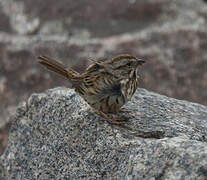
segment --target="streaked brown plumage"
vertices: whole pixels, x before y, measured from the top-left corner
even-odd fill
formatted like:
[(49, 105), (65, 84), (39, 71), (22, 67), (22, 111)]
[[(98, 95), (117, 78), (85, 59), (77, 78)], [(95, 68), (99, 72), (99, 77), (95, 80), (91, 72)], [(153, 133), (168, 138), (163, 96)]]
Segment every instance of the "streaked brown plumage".
[(92, 107), (102, 115), (103, 115), (106, 120), (113, 123), (119, 123), (120, 119), (117, 115), (121, 108), (126, 102), (130, 100), (137, 88), (138, 82), (138, 66), (143, 64), (145, 61), (130, 55), (120, 55), (116, 57), (105, 61), (97, 61), (91, 60), (93, 63), (87, 68), (85, 72), (81, 74), (73, 70), (69, 67), (66, 67), (61, 63), (45, 56), (38, 56), (39, 63), (43, 65), (48, 69), (57, 73), (61, 75), (67, 79), (71, 82), (72, 86), (79, 95)]

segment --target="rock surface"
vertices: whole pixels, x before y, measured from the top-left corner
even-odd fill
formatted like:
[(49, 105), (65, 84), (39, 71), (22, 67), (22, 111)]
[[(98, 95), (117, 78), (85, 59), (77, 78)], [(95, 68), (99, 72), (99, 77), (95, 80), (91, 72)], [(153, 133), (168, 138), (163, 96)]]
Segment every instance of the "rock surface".
[[(131, 110), (131, 114), (126, 115), (129, 119), (124, 128), (116, 125), (111, 125), (104, 121), (100, 120), (100, 117), (92, 111), (86, 103), (72, 90), (65, 88), (55, 88), (39, 94), (32, 94), (30, 98), (19, 106), (14, 119), (9, 138), (9, 144), (7, 149), (0, 158), (0, 177), (11, 179), (79, 179), (83, 178), (100, 179), (163, 179), (207, 179), (207, 107), (194, 103), (178, 100), (150, 92), (143, 89), (137, 89), (133, 99), (125, 107)], [(136, 134), (137, 131), (148, 132), (154, 132), (158, 131), (164, 133), (158, 138), (143, 138)]]

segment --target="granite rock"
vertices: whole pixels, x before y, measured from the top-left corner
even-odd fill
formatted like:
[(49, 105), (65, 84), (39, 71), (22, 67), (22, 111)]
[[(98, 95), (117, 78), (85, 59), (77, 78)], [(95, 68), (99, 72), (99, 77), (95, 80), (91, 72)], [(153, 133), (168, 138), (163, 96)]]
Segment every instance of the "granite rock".
[[(39, 94), (32, 94), (29, 99), (21, 104), (18, 108), (15, 115), (9, 138), (8, 148), (0, 158), (0, 177), (7, 179), (87, 179), (179, 179), (207, 179), (207, 107), (199, 104), (178, 100), (154, 93), (148, 91), (144, 89), (138, 89), (130, 102), (126, 104), (125, 108), (130, 109), (132, 113), (124, 115), (129, 119), (123, 126), (112, 125), (107, 122), (102, 120), (73, 90), (62, 87), (58, 87)], [(139, 136), (139, 132), (162, 132), (159, 137), (150, 137), (146, 138)]]

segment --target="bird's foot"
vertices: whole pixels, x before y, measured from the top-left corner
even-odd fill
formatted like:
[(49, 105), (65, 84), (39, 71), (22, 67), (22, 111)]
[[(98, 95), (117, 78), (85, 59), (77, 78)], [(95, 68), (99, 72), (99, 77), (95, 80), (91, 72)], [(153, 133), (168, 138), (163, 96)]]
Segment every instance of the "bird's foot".
[(112, 124), (122, 124), (128, 120), (127, 118), (118, 114), (114, 114), (110, 113), (107, 114), (101, 111), (96, 112), (104, 119), (101, 119), (107, 121)]
[(131, 113), (131, 111), (125, 108), (121, 108), (119, 111), (119, 112), (124, 113)]

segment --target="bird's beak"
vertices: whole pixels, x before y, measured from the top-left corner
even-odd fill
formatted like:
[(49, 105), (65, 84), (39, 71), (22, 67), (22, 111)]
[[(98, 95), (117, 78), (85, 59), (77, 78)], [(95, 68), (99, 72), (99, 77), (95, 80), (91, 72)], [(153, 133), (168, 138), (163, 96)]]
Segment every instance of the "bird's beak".
[(146, 62), (144, 61), (146, 60), (140, 59), (136, 59), (137, 63), (137, 65), (141, 65)]

